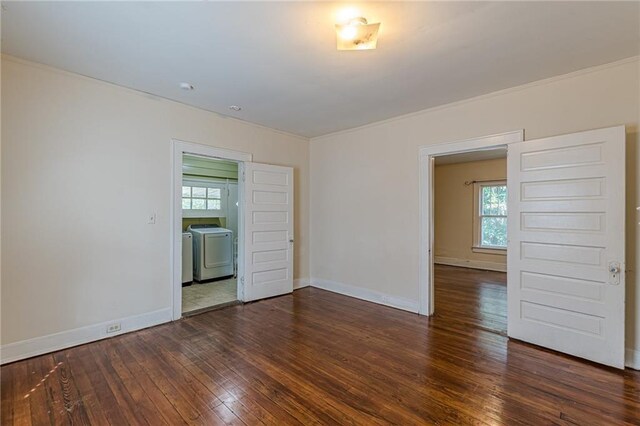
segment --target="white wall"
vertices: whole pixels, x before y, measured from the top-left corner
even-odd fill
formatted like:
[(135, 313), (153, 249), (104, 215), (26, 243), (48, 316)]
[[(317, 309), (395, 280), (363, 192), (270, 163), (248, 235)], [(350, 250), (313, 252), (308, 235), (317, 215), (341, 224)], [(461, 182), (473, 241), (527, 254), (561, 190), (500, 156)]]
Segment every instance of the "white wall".
[[(123, 325), (145, 324), (164, 315), (171, 308), (170, 259), (170, 234), (171, 138), (253, 153), (254, 161), (295, 167), (295, 278), (308, 278), (308, 244), (309, 144), (308, 140), (91, 79), (8, 57), (2, 57), (2, 243), (1, 340), (3, 348), (13, 353), (22, 349), (10, 344), (62, 332), (54, 341), (95, 336), (95, 325), (117, 319), (135, 317)], [(157, 212), (157, 224), (147, 225), (147, 215)]]
[[(636, 271), (640, 265), (640, 259), (635, 248), (640, 242), (640, 231), (635, 207), (640, 196), (639, 192), (637, 165), (640, 160), (640, 152), (637, 148), (639, 115), (639, 65), (637, 58), (536, 83), (331, 135), (311, 139), (311, 275), (312, 285), (345, 289), (354, 294), (371, 295), (379, 300), (401, 300), (399, 306), (411, 309), (418, 306), (418, 146), (440, 143), (523, 129), (526, 140), (622, 124), (627, 125), (628, 267)], [(627, 274), (627, 347), (640, 352), (640, 293), (636, 290), (636, 273)], [(640, 368), (640, 353), (630, 351), (631, 356), (636, 356), (636, 366)]]

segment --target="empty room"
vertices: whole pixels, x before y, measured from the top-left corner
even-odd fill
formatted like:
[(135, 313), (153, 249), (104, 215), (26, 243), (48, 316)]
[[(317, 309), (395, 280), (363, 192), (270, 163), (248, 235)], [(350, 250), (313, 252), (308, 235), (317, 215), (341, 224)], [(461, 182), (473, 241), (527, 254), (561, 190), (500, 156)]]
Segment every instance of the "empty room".
[(640, 148), (640, 2), (326, 2), (154, 1), (136, 2), (2, 1), (0, 85), (0, 424), (174, 425), (181, 424), (624, 425), (640, 425)]
[(434, 315), (451, 324), (460, 322), (466, 326), (472, 325), (503, 334), (507, 333), (506, 251), (507, 247), (507, 215), (506, 149), (500, 148), (439, 156), (435, 158), (433, 206), (431, 214), (434, 219), (433, 259), (434, 263)]

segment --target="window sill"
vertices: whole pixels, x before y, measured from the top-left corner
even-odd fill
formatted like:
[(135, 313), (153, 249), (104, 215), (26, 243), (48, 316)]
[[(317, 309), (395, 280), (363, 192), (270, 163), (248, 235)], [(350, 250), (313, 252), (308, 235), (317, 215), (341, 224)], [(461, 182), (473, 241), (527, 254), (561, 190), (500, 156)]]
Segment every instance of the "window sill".
[(182, 217), (183, 219), (192, 218), (196, 219), (197, 218), (219, 218), (226, 217), (225, 213), (220, 211), (214, 212), (206, 211), (183, 210)]
[(505, 248), (493, 247), (472, 247), (472, 251), (476, 253), (481, 253), (497, 255), (501, 255), (505, 256), (507, 253), (507, 249)]

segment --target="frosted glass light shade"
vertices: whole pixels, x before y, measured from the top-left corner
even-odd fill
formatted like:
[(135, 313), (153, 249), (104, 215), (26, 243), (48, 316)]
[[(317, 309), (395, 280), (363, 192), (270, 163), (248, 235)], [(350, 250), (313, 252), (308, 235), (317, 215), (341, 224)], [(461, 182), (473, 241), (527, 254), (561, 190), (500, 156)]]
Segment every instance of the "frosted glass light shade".
[(364, 50), (375, 49), (377, 45), (377, 40), (380, 23), (370, 24), (363, 18), (357, 18), (346, 24), (336, 24), (337, 46), (337, 50)]

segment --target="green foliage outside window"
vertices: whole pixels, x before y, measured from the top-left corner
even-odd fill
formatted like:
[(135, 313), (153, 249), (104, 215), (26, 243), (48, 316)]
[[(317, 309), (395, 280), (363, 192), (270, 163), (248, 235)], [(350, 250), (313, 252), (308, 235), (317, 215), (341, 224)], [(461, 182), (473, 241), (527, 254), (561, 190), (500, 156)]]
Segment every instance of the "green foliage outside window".
[(484, 247), (507, 247), (507, 189), (506, 185), (497, 185), (495, 186), (481, 186), (480, 214), (481, 228), (480, 245)]

